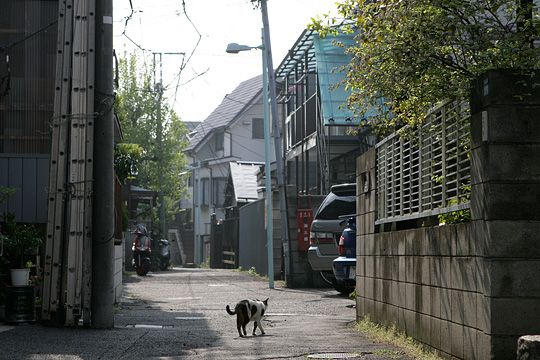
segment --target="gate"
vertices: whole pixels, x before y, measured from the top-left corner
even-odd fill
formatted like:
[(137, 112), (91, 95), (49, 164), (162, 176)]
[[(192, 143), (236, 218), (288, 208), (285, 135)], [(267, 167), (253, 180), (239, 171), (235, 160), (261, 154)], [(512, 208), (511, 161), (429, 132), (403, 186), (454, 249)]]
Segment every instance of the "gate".
[(210, 262), (210, 266), (213, 268), (238, 268), (238, 256), (239, 218), (237, 217), (230, 218), (223, 220), (217, 221), (214, 215), (211, 222)]

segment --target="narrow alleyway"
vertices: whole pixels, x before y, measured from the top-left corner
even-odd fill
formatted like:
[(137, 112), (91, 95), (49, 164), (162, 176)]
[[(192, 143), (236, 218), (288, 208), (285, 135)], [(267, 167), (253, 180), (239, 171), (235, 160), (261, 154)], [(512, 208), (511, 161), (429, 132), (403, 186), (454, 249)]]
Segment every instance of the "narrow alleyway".
[[(355, 317), (354, 301), (340, 295), (331, 289), (288, 289), (278, 286), (273, 290), (268, 289), (268, 283), (247, 274), (230, 270), (202, 269), (178, 269), (152, 274), (146, 277), (130, 276), (125, 277), (124, 298), (115, 316), (115, 330), (100, 330), (57, 328), (48, 328), (38, 325), (11, 327), (0, 327), (0, 359), (193, 359), (289, 359), (328, 358), (383, 359), (404, 359), (398, 350), (388, 345), (373, 343), (352, 328)], [(266, 319), (262, 322), (267, 335), (252, 337), (253, 323), (247, 325), (248, 337), (239, 338), (236, 328), (236, 317), (226, 314), (225, 305), (232, 305), (244, 298), (270, 299)]]
[[(385, 355), (392, 354), (394, 359), (398, 352), (387, 347), (372, 343), (358, 334), (351, 326), (355, 319), (354, 301), (342, 296), (330, 289), (314, 289), (294, 290), (276, 286), (275, 290), (268, 289), (268, 283), (243, 273), (227, 270), (205, 269), (178, 269), (144, 278), (132, 277), (125, 285), (125, 302), (115, 320), (118, 327), (143, 327), (139, 331), (144, 341), (135, 343), (126, 354), (126, 358), (137, 356), (186, 356), (205, 359), (250, 359), (305, 358), (309, 355), (327, 353), (345, 353), (356, 354), (363, 359), (384, 359)], [(236, 328), (236, 318), (227, 314), (224, 306), (232, 305), (244, 298), (270, 299), (266, 319), (263, 323), (266, 332), (265, 336), (251, 337), (252, 323), (247, 326), (248, 338), (239, 338)], [(164, 330), (153, 330), (150, 326), (163, 326)]]

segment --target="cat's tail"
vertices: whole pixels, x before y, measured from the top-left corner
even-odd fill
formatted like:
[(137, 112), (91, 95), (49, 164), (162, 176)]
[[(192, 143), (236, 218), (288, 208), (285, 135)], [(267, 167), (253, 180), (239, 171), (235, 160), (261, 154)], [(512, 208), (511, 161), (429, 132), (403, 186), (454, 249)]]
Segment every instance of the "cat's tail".
[(231, 310), (229, 306), (228, 304), (226, 307), (227, 314), (228, 313), (230, 315), (234, 315), (237, 313), (232, 311)]

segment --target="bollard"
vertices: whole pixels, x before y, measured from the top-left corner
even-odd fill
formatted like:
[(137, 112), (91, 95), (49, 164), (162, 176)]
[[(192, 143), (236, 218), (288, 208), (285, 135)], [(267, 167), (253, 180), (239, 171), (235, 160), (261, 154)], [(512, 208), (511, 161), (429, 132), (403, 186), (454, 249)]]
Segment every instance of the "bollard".
[(521, 336), (518, 340), (517, 356), (517, 360), (540, 360), (540, 335), (524, 335), (526, 336)]

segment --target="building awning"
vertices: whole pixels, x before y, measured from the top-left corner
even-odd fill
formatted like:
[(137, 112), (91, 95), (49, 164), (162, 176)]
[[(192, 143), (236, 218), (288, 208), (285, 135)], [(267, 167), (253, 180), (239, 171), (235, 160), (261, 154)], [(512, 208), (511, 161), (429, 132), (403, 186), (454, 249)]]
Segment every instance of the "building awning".
[(261, 166), (260, 164), (246, 163), (238, 163), (230, 162), (230, 173), (234, 190), (234, 200), (236, 205), (240, 202), (242, 203), (254, 201), (258, 199), (257, 186), (257, 174)]
[(156, 198), (157, 196), (157, 192), (152, 190), (145, 189), (134, 185), (130, 185), (129, 192), (130, 192), (129, 196), (134, 199), (141, 199), (152, 200)]
[(347, 104), (347, 100), (350, 95), (350, 91), (345, 88), (346, 77), (352, 55), (346, 54), (345, 50), (354, 45), (354, 40), (353, 35), (346, 34), (328, 35), (322, 39), (318, 34), (314, 34), (313, 39), (318, 76), (319, 80), (321, 105), (324, 125), (359, 125), (360, 119), (354, 118), (353, 111), (348, 108)]

